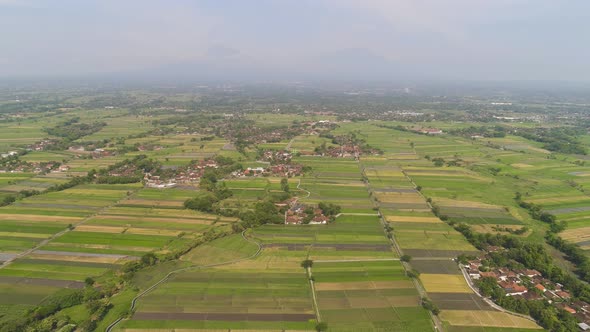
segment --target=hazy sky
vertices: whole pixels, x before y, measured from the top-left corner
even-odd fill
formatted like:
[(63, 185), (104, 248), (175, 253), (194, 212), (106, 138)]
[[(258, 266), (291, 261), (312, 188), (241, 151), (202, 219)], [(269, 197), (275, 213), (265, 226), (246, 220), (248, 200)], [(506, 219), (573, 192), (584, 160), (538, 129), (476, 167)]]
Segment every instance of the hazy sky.
[(199, 76), (293, 78), (423, 79), (530, 80), (590, 80), (590, 0), (265, 0), (160, 0), (0, 0), (0, 77), (22, 76), (81, 75), (101, 73), (192, 75)]

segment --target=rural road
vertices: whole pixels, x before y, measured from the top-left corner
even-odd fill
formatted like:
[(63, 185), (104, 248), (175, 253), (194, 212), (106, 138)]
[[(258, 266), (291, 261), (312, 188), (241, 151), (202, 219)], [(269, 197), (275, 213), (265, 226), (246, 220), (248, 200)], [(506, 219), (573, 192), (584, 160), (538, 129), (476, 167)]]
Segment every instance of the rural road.
[[(443, 325), (439, 317), (435, 315), (430, 311), (428, 311), (434, 326), (435, 331), (444, 331)], [(411, 278), (412, 281), (421, 298), (428, 296), (425, 290), (419, 280), (415, 278)], [(390, 242), (400, 258), (403, 254), (403, 252), (394, 239), (395, 237), (395, 233), (392, 238), (389, 238)], [(378, 215), (383, 228), (384, 233), (387, 233), (386, 228), (388, 224), (379, 209)], [(411, 266), (406, 262), (401, 262), (403, 267), (406, 272), (411, 270)], [(367, 191), (370, 192), (370, 186), (367, 176), (364, 177), (368, 180), (364, 181)], [(370, 196), (372, 200), (377, 207), (379, 207), (379, 203), (375, 201), (374, 197)], [(364, 170), (362, 170), (363, 175), (365, 175)], [(413, 183), (409, 178), (407, 179)]]
[[(132, 313), (136, 306), (137, 301), (142, 297), (170, 278), (174, 274), (194, 269), (202, 269), (226, 265), (237, 263), (246, 260), (252, 259), (258, 256), (262, 250), (262, 247), (260, 243), (250, 239), (245, 236), (246, 229), (241, 234), (244, 239), (248, 242), (256, 244), (258, 247), (257, 251), (253, 254), (247, 257), (242, 258), (224, 262), (206, 265), (195, 265), (182, 268), (169, 272), (168, 274), (148, 288), (141, 292), (135, 297), (132, 300), (130, 308), (130, 313)], [(105, 330), (105, 332), (111, 332), (117, 324), (123, 320), (122, 316), (109, 325)]]
[(304, 191), (308, 194), (304, 197), (300, 197), (303, 198), (308, 198), (311, 194), (311, 192), (307, 190), (300, 187), (301, 185), (301, 180), (300, 178), (297, 186), (298, 191), (299, 190)]
[[(428, 311), (430, 315), (434, 325), (435, 331), (444, 331), (442, 323), (438, 316), (434, 315), (431, 311)], [(427, 294), (421, 283), (415, 278), (411, 278), (413, 283), (419, 294), (421, 298), (427, 297)], [(400, 257), (404, 254), (403, 253), (397, 244), (393, 237), (390, 241)], [(411, 266), (406, 262), (401, 262), (406, 272), (407, 271), (411, 271)], [(385, 231), (386, 222), (380, 214), (380, 219)]]
[(307, 267), (307, 272), (308, 278), (310, 282), (311, 289), (314, 306), (316, 312), (317, 322), (321, 322), (321, 318), (318, 304), (317, 303), (316, 293), (315, 288), (314, 280), (313, 280), (311, 271), (311, 267)]
[[(536, 322), (536, 321), (529, 316), (520, 314), (513, 312), (507, 310), (496, 304), (488, 298), (482, 296), (477, 289), (473, 284), (471, 279), (466, 272), (463, 267), (459, 265), (461, 271), (470, 289), (477, 295), (485, 302), (493, 308), (501, 312), (509, 314)], [(416, 189), (417, 186), (412, 179), (408, 176), (404, 170), (402, 170), (403, 173), (409, 181), (413, 184)], [(437, 258), (425, 258), (419, 257), (421, 258), (413, 258), (413, 260), (422, 260), (420, 259), (428, 260), (432, 260)], [(417, 191), (425, 200), (425, 197), (422, 192), (417, 190)], [(432, 205), (427, 200), (426, 202), (432, 210)], [(445, 260), (449, 258), (444, 258)]]
[(459, 265), (461, 271), (470, 289), (477, 295), (485, 302), (493, 308), (499, 311), (516, 316), (522, 318), (530, 320), (536, 323), (536, 322), (532, 317), (507, 310), (502, 307), (498, 305), (488, 298), (481, 295), (469, 276), (465, 270), (463, 266)]
[(379, 216), (379, 214), (377, 213), (340, 213), (335, 216), (336, 218), (342, 215), (355, 216)]
[(291, 146), (294, 141), (296, 137), (295, 137), (291, 139), (287, 145), (285, 149), (286, 150), (291, 150)]

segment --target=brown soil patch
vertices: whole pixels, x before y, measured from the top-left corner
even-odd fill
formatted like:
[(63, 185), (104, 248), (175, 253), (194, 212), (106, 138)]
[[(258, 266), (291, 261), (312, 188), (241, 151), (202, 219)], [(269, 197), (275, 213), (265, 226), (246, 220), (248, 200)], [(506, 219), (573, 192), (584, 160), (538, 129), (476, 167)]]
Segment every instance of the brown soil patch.
[(65, 223), (74, 221), (73, 222), (82, 220), (84, 218), (77, 217), (55, 216), (39, 215), (17, 214), (0, 214), (0, 220), (9, 220), (32, 221), (54, 221), (58, 222), (61, 221)]
[(315, 284), (316, 291), (323, 291), (346, 290), (357, 290), (380, 289), (389, 289), (408, 288), (412, 288), (413, 286), (412, 282), (408, 280), (400, 280), (396, 281), (382, 281), (374, 282), (370, 281), (362, 282), (320, 282)]
[(20, 277), (4, 276), (0, 276), (0, 283), (5, 283), (22, 285), (24, 288), (27, 285), (35, 285), (56, 287), (63, 288), (81, 289), (85, 286), (84, 282), (64, 280), (60, 280), (39, 278), (28, 278)]
[(442, 222), (439, 218), (435, 217), (425, 217), (405, 216), (387, 216), (386, 219), (389, 222), (405, 222), (426, 223), (440, 223)]
[(114, 234), (119, 233), (123, 233), (126, 229), (125, 227), (107, 226), (98, 226), (86, 225), (76, 226), (76, 231), (83, 232), (88, 232), (107, 233)]
[(315, 319), (315, 315), (311, 314), (274, 314), (252, 313), (174, 313), (152, 312), (139, 312), (133, 315), (133, 319), (144, 320), (195, 320), (200, 321), (204, 320), (221, 321), (291, 321), (304, 322), (311, 319)]

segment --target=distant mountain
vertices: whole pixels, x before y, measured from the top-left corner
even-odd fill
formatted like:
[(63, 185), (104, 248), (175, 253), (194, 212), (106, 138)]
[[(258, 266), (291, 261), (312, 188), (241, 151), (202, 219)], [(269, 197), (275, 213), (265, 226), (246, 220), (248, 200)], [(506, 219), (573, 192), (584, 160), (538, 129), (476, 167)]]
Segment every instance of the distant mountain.
[(370, 80), (388, 80), (408, 76), (408, 72), (404, 72), (403, 68), (385, 58), (366, 49), (353, 48), (340, 50), (313, 57), (299, 59), (283, 66), (271, 65), (249, 57), (234, 49), (222, 46), (217, 46), (210, 48), (205, 58), (199, 60), (176, 63), (133, 72), (121, 73), (121, 75), (147, 79), (154, 78), (189, 80), (281, 80), (287, 79), (302, 80), (331, 80), (335, 79)]
[(368, 78), (375, 79), (382, 79), (401, 74), (400, 67), (387, 59), (366, 49), (352, 48), (332, 52), (310, 59), (309, 65), (317, 74), (326, 78), (357, 78), (364, 79)]

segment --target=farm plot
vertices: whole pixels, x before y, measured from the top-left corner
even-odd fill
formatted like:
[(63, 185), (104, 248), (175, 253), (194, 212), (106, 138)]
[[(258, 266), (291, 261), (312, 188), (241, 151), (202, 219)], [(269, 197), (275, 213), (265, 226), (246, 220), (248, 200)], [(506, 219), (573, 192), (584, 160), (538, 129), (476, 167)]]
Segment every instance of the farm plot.
[(177, 135), (173, 136), (164, 136), (150, 143), (162, 147), (153, 151), (143, 151), (133, 152), (129, 154), (130, 156), (144, 154), (153, 159), (158, 160), (167, 166), (176, 166), (185, 165), (194, 160), (200, 160), (212, 157), (221, 151), (228, 141), (223, 139), (216, 139), (209, 141), (200, 141), (196, 135)]
[(195, 196), (197, 192), (196, 190), (189, 190), (177, 188), (162, 189), (144, 188), (139, 191), (132, 197), (130, 197), (119, 203), (119, 206), (156, 208), (165, 208), (182, 209), (184, 201)]
[(137, 257), (151, 251), (159, 251), (163, 252), (188, 243), (216, 222), (222, 226), (235, 221), (235, 218), (227, 218), (183, 209), (182, 203), (188, 198), (193, 196), (195, 192), (190, 190), (174, 189), (163, 190), (142, 188), (133, 196), (127, 195), (115, 205), (110, 207), (91, 217), (81, 226), (45, 246), (44, 250), (87, 253), (124, 255)]
[[(70, 228), (125, 196), (134, 187), (118, 185), (107, 186), (103, 185), (85, 185), (61, 191), (30, 197), (12, 205), (0, 208), (0, 252), (16, 254), (31, 248), (46, 238)], [(36, 252), (16, 260), (0, 269), (0, 283), (7, 282), (34, 288), (45, 287), (50, 294), (61, 288), (81, 288), (86, 277), (100, 275), (112, 268), (114, 264), (124, 263), (123, 257), (115, 257), (84, 256), (62, 249), (59, 253), (42, 251)], [(19, 306), (22, 301), (18, 296), (19, 292), (3, 293), (0, 287), (0, 297), (5, 299), (4, 304), (10, 306)], [(58, 243), (61, 238), (69, 239), (75, 232), (69, 231), (53, 240)], [(43, 247), (51, 247), (52, 242)]]
[(302, 199), (302, 203), (317, 203), (322, 201), (331, 202), (341, 206), (343, 213), (375, 213), (367, 191), (365, 186), (361, 180), (361, 175), (357, 163), (352, 160), (339, 160), (335, 162), (326, 162), (326, 158), (318, 158), (307, 160), (303, 162), (311, 162), (311, 166), (313, 170), (313, 174), (302, 178), (300, 188), (310, 192), (309, 197)]
[(14, 147), (21, 146), (24, 144), (32, 144), (42, 139), (47, 136), (47, 133), (43, 131), (42, 123), (36, 123), (30, 120), (27, 120), (19, 125), (15, 123), (6, 123), (0, 124), (0, 151), (9, 150)]
[(100, 169), (104, 169), (108, 167), (124, 160), (126, 156), (113, 156), (96, 159), (72, 159), (65, 164), (70, 167), (70, 173), (83, 174), (94, 169), (98, 170)]
[[(314, 135), (300, 135), (295, 137), (292, 141), (290, 148), (293, 152), (313, 152), (315, 148), (320, 146), (325, 143), (327, 147), (333, 146), (331, 139), (321, 137)], [(273, 146), (277, 149), (283, 149), (287, 147), (288, 143), (283, 143)]]
[[(390, 222), (394, 232), (395, 241), (404, 252), (417, 257), (444, 257), (448, 255), (454, 256), (464, 251), (468, 252), (475, 251), (474, 247), (467, 242), (462, 235), (433, 215), (424, 197), (415, 189), (409, 179), (404, 175), (405, 186), (390, 188), (385, 191), (373, 191), (373, 195), (386, 221)], [(387, 169), (364, 168), (372, 190), (374, 181), (379, 186), (388, 176)], [(400, 168), (393, 167), (389, 174), (399, 175)], [(367, 174), (367, 169), (373, 170)]]
[(416, 259), (411, 261), (410, 265), (421, 273), (420, 277), (430, 299), (442, 310), (492, 310), (492, 308), (487, 304), (477, 295), (469, 289), (455, 261), (449, 260), (431, 259), (433, 260), (423, 259), (418, 260)]
[[(79, 140), (88, 141), (97, 141), (129, 135), (145, 132), (153, 128), (152, 121), (153, 119), (146, 116), (130, 116), (121, 116), (105, 117), (100, 120), (107, 123), (107, 125), (99, 131), (88, 136), (84, 137)], [(123, 132), (126, 135), (122, 135)]]
[[(177, 274), (140, 300), (137, 311), (132, 318), (121, 326), (122, 329), (151, 328), (176, 329), (180, 328), (203, 329), (232, 329), (263, 330), (267, 329), (308, 330), (313, 329), (315, 318), (310, 287), (305, 272), (299, 265), (302, 258), (285, 258), (295, 264), (284, 264), (284, 259), (271, 250), (258, 258), (229, 265), (188, 271)], [(190, 262), (197, 265), (218, 263), (249, 257), (257, 251), (258, 246), (243, 240), (240, 235), (234, 235), (197, 248), (182, 258), (186, 262)]]
[(466, 293), (471, 294), (472, 292), (468, 286), (463, 276), (464, 275), (446, 274), (421, 274), (420, 277), (425, 289), (429, 293)]
[(0, 252), (9, 253), (17, 253), (33, 247), (38, 243), (54, 234), (64, 230), (70, 225), (78, 222), (107, 205), (112, 204), (119, 198), (123, 197), (128, 187), (112, 187), (108, 190), (98, 186), (85, 186), (28, 198), (6, 207), (0, 208), (0, 247)]
[(440, 214), (446, 216), (451, 220), (475, 225), (480, 224), (511, 225), (522, 225), (521, 221), (517, 219), (511, 214), (509, 209), (506, 209), (500, 206), (495, 206), (486, 204), (482, 204), (478, 202), (446, 200), (435, 200), (435, 204), (439, 207)]
[(20, 179), (21, 180), (13, 180), (8, 184), (0, 188), (3, 191), (13, 193), (17, 193), (23, 190), (33, 190), (42, 192), (51, 187), (57, 185), (67, 182), (70, 180), (65, 173), (51, 173), (43, 175), (37, 175)]
[(0, 277), (0, 327), (5, 320), (9, 320), (25, 314), (26, 311), (33, 308), (45, 298), (59, 290), (60, 288), (46, 285), (34, 285), (27, 283), (15, 282), (15, 280), (3, 280)]
[(309, 255), (311, 260), (321, 259), (325, 260), (336, 259), (392, 258), (394, 254), (390, 244), (384, 234), (377, 216), (339, 216), (334, 223), (326, 225), (286, 225), (282, 226), (274, 225), (263, 226), (253, 230), (253, 236), (261, 242), (265, 248), (290, 252), (301, 252)]
[(323, 321), (327, 322), (331, 330), (338, 331), (353, 331), (361, 329), (376, 330), (387, 327), (399, 331), (428, 331), (433, 329), (428, 314), (420, 305), (420, 300), (418, 294), (399, 262), (386, 261), (384, 262), (353, 262), (331, 263), (314, 263), (312, 273), (315, 280), (315, 286), (319, 310)]
[(531, 329), (541, 329), (537, 324), (529, 320), (511, 315), (506, 313), (493, 311), (485, 311), (481, 310), (477, 311), (469, 310), (443, 310), (440, 315), (441, 319), (454, 326), (465, 326), (488, 327), (516, 328)]
[[(392, 193), (416, 193), (412, 185), (408, 182), (406, 177), (401, 170), (401, 168), (394, 166), (389, 167), (381, 166), (365, 166), (363, 169), (364, 175), (371, 180), (371, 186), (375, 192)], [(363, 159), (363, 165), (366, 165), (367, 161)]]

